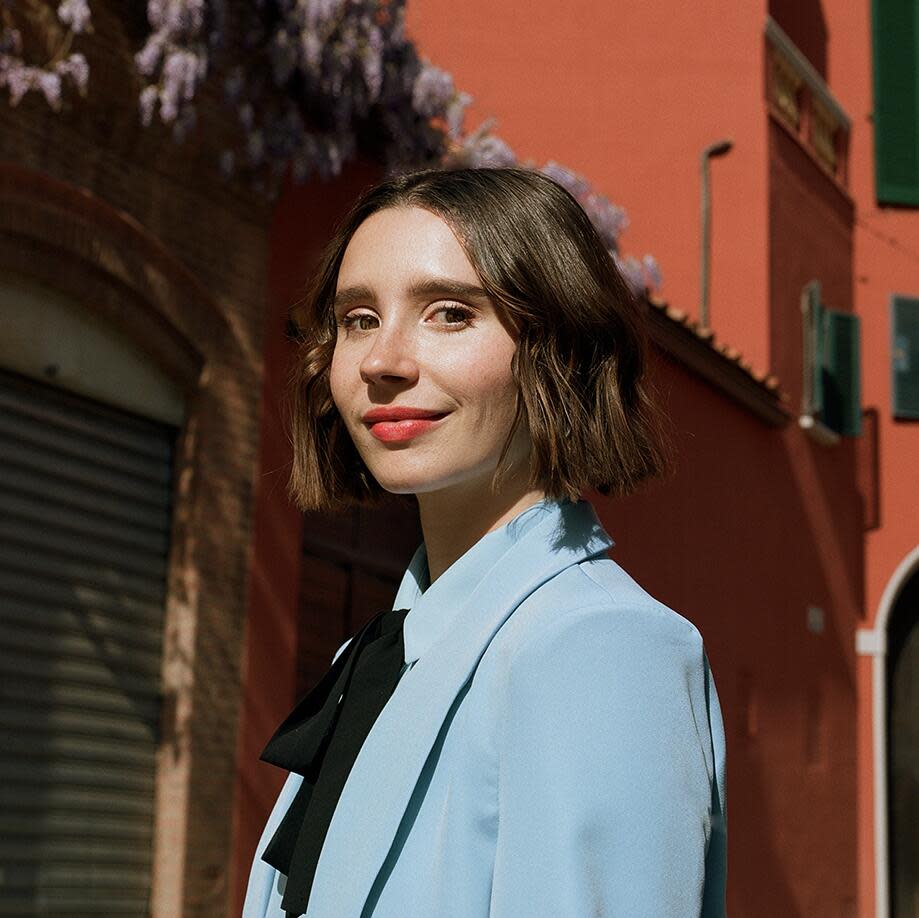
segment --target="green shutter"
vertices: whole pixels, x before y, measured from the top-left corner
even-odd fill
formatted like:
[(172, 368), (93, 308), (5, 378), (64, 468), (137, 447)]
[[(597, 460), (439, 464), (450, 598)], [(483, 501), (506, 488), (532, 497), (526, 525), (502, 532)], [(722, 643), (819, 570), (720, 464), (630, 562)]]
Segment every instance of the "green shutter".
[(816, 418), (821, 414), (823, 402), (823, 385), (822, 360), (824, 340), (820, 281), (813, 280), (803, 288), (801, 303), (802, 309), (804, 370), (803, 391), (803, 412)]
[(858, 316), (838, 310), (824, 309), (825, 352), (823, 356), (823, 422), (830, 428), (840, 434), (848, 436), (858, 436), (861, 431), (860, 370), (860, 324)]
[(880, 203), (919, 205), (919, 4), (914, 0), (873, 0), (874, 113), (875, 155), (877, 198)]
[(803, 383), (802, 414), (820, 422), (824, 427), (838, 434), (855, 437), (861, 433), (860, 370), (860, 323), (858, 317), (849, 312), (827, 308), (822, 301), (820, 281), (814, 280), (803, 287), (801, 300), (803, 327)]
[(909, 419), (919, 419), (919, 298), (893, 296), (891, 301), (892, 321), (892, 385), (893, 415), (898, 418)]

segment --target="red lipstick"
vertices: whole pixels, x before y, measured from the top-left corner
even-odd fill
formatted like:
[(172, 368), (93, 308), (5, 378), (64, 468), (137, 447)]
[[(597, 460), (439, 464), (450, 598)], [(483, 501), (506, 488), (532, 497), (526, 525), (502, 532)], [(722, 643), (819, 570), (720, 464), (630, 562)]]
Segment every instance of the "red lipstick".
[(409, 440), (433, 428), (449, 413), (439, 412), (405, 406), (389, 406), (372, 409), (364, 414), (362, 420), (368, 425), (372, 435), (383, 442), (399, 442)]

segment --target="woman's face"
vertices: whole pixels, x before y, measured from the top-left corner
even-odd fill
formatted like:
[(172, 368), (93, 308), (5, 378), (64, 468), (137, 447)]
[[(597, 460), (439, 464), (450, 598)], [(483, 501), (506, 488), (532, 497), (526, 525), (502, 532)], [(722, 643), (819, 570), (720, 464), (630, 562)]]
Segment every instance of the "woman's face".
[[(450, 227), (439, 217), (417, 206), (380, 210), (360, 225), (347, 246), (339, 272), (335, 303), (337, 333), (330, 375), (332, 397), (361, 457), (380, 486), (391, 493), (425, 493), (458, 486), (462, 489), (487, 488), (515, 416), (517, 387), (510, 371), (516, 338), (483, 291), (477, 274)], [(516, 460), (528, 455), (528, 438), (521, 428), (510, 453)]]

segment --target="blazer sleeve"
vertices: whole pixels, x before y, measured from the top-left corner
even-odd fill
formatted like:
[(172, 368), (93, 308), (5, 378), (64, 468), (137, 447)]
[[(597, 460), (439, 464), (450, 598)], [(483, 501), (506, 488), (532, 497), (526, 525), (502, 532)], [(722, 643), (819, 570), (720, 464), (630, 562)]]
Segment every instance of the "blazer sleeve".
[(691, 624), (665, 607), (621, 608), (606, 606), (562, 615), (517, 650), (510, 661), (498, 745), (498, 814), (497, 845), (490, 918), (589, 916), (641, 918), (721, 918), (724, 913), (723, 727), (700, 635)]

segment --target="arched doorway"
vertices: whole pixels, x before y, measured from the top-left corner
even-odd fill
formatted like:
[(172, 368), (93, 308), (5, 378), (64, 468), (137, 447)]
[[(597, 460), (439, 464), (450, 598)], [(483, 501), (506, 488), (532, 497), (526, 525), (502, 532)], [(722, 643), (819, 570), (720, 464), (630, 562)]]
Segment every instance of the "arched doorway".
[(890, 907), (891, 918), (919, 918), (919, 571), (914, 571), (897, 596), (890, 615), (887, 638), (888, 653), (886, 670), (887, 718), (888, 832)]

